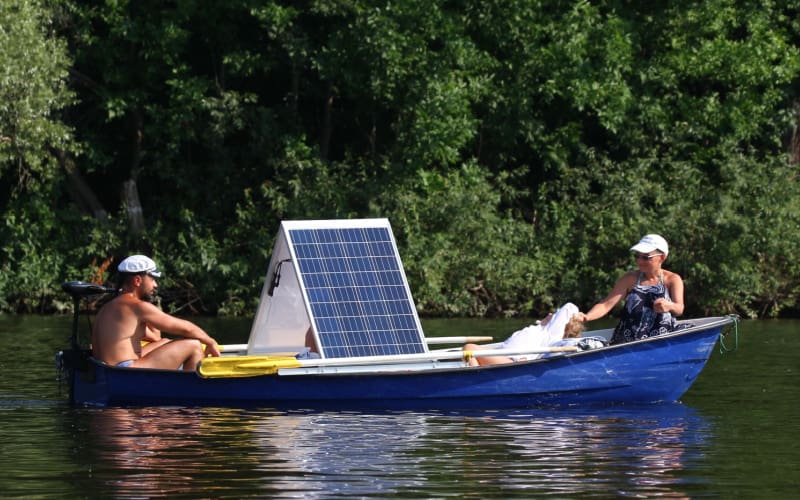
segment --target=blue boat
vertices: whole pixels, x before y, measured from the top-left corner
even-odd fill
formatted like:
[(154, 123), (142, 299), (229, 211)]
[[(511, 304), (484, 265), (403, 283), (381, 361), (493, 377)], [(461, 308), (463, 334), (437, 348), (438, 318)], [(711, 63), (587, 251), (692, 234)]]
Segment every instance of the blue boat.
[[(388, 220), (292, 221), (281, 223), (248, 343), (222, 346), (223, 356), (203, 360), (195, 371), (113, 367), (92, 357), (90, 349), (79, 342), (78, 322), (81, 299), (115, 291), (96, 284), (69, 282), (62, 286), (72, 297), (75, 309), (71, 346), (57, 354), (57, 363), (69, 387), (70, 403), (89, 406), (150, 405), (271, 407), (285, 409), (503, 409), (545, 406), (677, 402), (700, 374), (721, 335), (736, 328), (735, 316), (701, 318), (683, 321), (675, 332), (619, 345), (581, 343), (577, 346), (549, 347), (512, 352), (491, 346), (487, 350), (463, 351), (460, 344), (484, 339), (469, 337), (426, 338), (422, 332)], [(468, 366), (471, 356), (536, 354), (526, 361), (486, 366)], [(584, 337), (610, 339), (611, 329), (584, 332)], [(437, 343), (454, 346), (433, 349)]]
[[(703, 369), (724, 327), (736, 321), (731, 316), (691, 320), (696, 326), (674, 333), (629, 343), (580, 352), (565, 353), (542, 359), (499, 365), (472, 367), (445, 354), (441, 358), (422, 361), (411, 359), (375, 363), (355, 362), (336, 366), (314, 365), (281, 368), (284, 358), (264, 356), (262, 365), (275, 363), (275, 369), (227, 376), (205, 377), (199, 372), (113, 367), (93, 359), (88, 351), (62, 350), (60, 358), (70, 389), (71, 403), (94, 406), (126, 405), (245, 406), (303, 409), (447, 409), (518, 408), (537, 406), (675, 402), (687, 391)], [(253, 356), (243, 356), (245, 364), (258, 365)], [(586, 334), (603, 335), (608, 331), (593, 331)]]

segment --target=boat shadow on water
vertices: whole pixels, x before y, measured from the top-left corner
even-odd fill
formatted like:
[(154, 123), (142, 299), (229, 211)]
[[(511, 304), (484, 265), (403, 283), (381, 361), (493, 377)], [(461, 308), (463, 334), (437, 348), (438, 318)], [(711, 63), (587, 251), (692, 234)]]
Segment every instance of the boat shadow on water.
[(709, 423), (694, 410), (679, 403), (653, 405), (496, 411), (352, 411), (346, 412), (219, 408), (130, 408), (76, 409), (71, 415), (71, 428), (84, 429), (79, 457), (90, 471), (95, 492), (116, 495), (168, 496), (178, 494), (231, 495), (258, 492), (266, 495), (320, 497), (399, 493), (431, 496), (438, 488), (452, 492), (454, 482), (474, 493), (491, 476), (494, 491), (524, 490), (546, 492), (592, 493), (598, 487), (672, 495), (680, 492), (687, 470), (699, 459), (711, 431)]

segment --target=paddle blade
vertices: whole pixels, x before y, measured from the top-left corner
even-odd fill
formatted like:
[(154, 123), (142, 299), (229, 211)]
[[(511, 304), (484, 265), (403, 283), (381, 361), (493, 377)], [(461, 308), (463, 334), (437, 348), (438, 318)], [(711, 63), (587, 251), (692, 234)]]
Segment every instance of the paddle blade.
[(296, 368), (303, 365), (295, 357), (281, 356), (223, 356), (204, 358), (198, 367), (198, 372), (201, 377), (208, 378), (237, 377), (247, 377), (276, 374), (280, 368)]

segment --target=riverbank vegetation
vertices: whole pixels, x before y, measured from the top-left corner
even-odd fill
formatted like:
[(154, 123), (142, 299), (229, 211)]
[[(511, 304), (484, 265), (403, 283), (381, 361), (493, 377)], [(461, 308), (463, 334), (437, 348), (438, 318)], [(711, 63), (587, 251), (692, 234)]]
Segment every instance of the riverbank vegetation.
[(538, 315), (569, 299), (585, 309), (604, 296), (620, 273), (635, 266), (627, 249), (645, 233), (662, 233), (673, 248), (666, 265), (686, 280), (687, 315), (737, 313), (748, 316), (796, 315), (800, 288), (800, 195), (797, 178), (800, 159), (800, 1), (747, 3), (718, 0), (702, 2), (417, 1), (335, 0), (120, 1), (6, 0), (0, 10), (0, 311), (53, 312), (69, 306), (59, 284), (66, 280), (109, 281), (117, 260), (131, 253), (149, 253), (166, 272), (160, 283), (164, 307), (183, 314), (253, 315), (279, 222), (284, 219), (386, 217), (391, 221), (418, 309), (425, 316)]

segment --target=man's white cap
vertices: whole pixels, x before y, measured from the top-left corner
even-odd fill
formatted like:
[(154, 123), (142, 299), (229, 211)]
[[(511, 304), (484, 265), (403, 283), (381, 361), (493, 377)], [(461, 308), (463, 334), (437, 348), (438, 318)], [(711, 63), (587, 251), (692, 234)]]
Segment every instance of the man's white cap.
[(157, 268), (156, 263), (148, 257), (143, 255), (135, 255), (125, 258), (118, 266), (118, 271), (124, 273), (137, 274), (142, 273), (146, 273), (156, 278), (161, 277), (161, 273)]
[(669, 250), (667, 242), (664, 238), (656, 234), (647, 234), (639, 242), (630, 249), (631, 251), (643, 253), (649, 253), (655, 250), (658, 250), (668, 256)]

